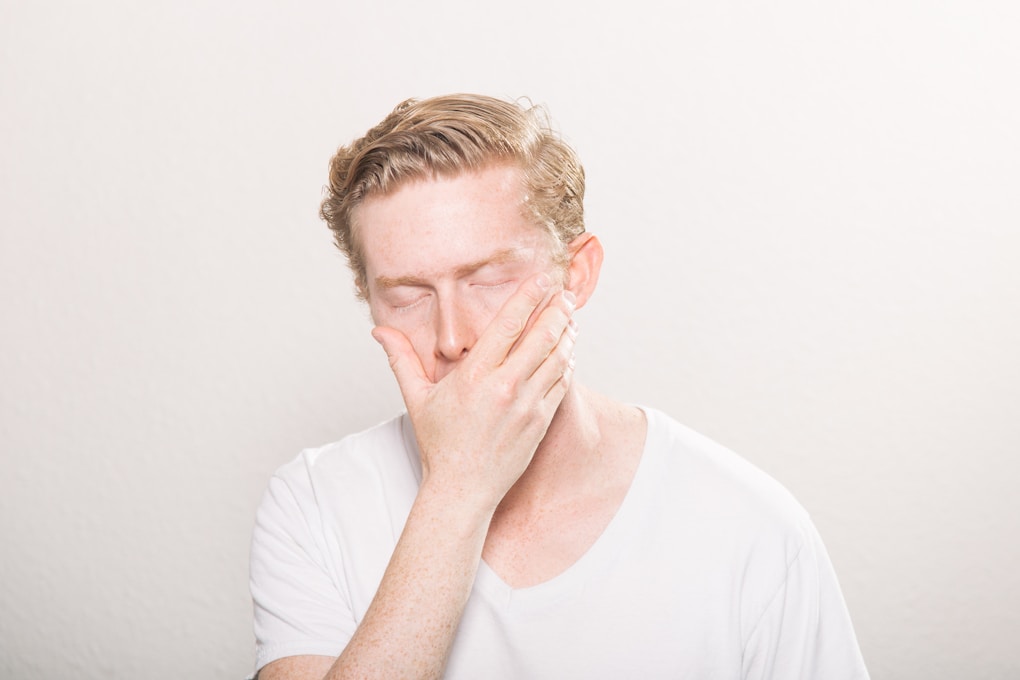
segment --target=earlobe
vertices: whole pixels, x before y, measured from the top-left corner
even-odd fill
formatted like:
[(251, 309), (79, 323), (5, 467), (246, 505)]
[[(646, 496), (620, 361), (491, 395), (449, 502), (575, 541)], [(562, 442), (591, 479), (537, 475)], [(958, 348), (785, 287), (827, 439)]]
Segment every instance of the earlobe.
[(576, 298), (576, 308), (581, 308), (588, 300), (596, 287), (604, 255), (603, 247), (597, 237), (593, 234), (585, 232), (581, 234), (569, 243), (567, 247), (570, 259), (567, 271), (567, 283), (566, 288), (572, 291)]

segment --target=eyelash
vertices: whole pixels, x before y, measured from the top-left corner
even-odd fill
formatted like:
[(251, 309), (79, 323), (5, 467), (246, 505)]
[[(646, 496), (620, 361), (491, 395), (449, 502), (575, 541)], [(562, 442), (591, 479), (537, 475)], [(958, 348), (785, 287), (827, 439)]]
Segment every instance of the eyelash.
[(404, 305), (392, 305), (393, 309), (399, 313), (403, 313), (408, 312), (414, 308), (420, 305), (429, 295), (423, 295), (412, 302)]
[(475, 286), (484, 289), (489, 290), (493, 290), (497, 289), (502, 288), (513, 282), (508, 280), (499, 283), (486, 285), (487, 284), (472, 284)]

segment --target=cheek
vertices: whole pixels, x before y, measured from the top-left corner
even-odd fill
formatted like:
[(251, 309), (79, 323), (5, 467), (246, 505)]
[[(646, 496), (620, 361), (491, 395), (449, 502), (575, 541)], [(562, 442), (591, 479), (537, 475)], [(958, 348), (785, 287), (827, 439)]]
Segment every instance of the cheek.
[(408, 310), (396, 310), (384, 304), (378, 304), (370, 303), (371, 319), (374, 325), (391, 328), (403, 334), (411, 343), (417, 353), (422, 356), (421, 350), (425, 345), (432, 330), (430, 322), (431, 313), (425, 310), (429, 305), (424, 305)]
[(387, 308), (381, 311), (374, 311), (372, 315), (374, 322), (378, 325), (382, 325), (399, 331), (405, 335), (416, 347), (431, 334), (435, 334), (433, 321), (435, 316), (431, 304), (423, 304), (407, 310), (393, 309)]
[(431, 321), (432, 316), (417, 309), (414, 313), (403, 313), (373, 314), (373, 319), (376, 324), (385, 326), (398, 331), (404, 335), (410, 343), (425, 373), (431, 378), (435, 379), (437, 334), (435, 325)]
[(512, 286), (505, 286), (494, 289), (481, 289), (474, 291), (468, 296), (470, 301), (473, 315), (484, 318), (487, 322), (492, 320), (515, 291), (517, 285)]
[(456, 316), (453, 322), (461, 331), (477, 338), (486, 330), (513, 291), (511, 288), (507, 291), (499, 290), (467, 290), (462, 293), (450, 313)]

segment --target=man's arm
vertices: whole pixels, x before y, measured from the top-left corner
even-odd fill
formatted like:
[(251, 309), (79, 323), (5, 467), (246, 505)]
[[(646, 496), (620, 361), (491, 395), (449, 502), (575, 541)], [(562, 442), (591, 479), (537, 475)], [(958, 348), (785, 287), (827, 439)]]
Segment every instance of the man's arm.
[[(411, 418), (422, 454), (423, 480), (409, 517), (375, 596), (355, 634), (334, 664), (328, 657), (290, 657), (268, 664), (259, 675), (260, 680), (315, 678), (432, 678), (440, 678), (478, 567), (489, 523), (500, 500), (526, 469), (568, 387), (572, 373), (574, 333), (569, 324), (573, 309), (572, 298), (553, 289), (550, 278), (544, 274), (529, 279), (507, 302), (460, 365), (437, 384), (429, 380), (407, 339), (396, 330), (379, 327), (373, 333), (387, 352)], [(524, 331), (535, 310), (540, 310), (531, 330)]]

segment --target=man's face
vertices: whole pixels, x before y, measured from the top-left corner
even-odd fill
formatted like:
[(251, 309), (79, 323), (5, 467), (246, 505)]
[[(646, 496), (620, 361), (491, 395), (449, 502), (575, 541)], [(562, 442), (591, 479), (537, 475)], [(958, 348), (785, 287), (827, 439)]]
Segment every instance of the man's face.
[(427, 374), (436, 382), (446, 376), (469, 351), (509, 296), (531, 275), (543, 270), (561, 278), (553, 263), (551, 237), (526, 219), (521, 209), (523, 196), (518, 169), (498, 165), (479, 172), (406, 184), (390, 195), (369, 198), (356, 211), (358, 233), (364, 256), (370, 309), (375, 323), (401, 331), (411, 342)]

